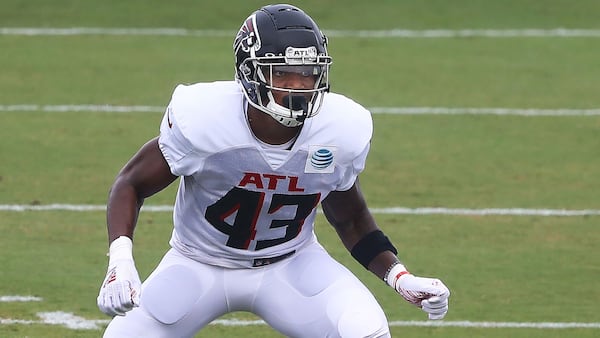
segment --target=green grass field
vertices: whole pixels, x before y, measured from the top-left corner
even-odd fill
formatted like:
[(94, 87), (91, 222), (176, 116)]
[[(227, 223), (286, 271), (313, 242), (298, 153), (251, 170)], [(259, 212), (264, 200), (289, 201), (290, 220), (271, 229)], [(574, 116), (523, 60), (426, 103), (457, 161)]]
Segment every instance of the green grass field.
[[(408, 325), (406, 321), (425, 321), (426, 315), (406, 302), (352, 259), (321, 215), (316, 226), (320, 241), (370, 287), (386, 311), (394, 337), (596, 337), (600, 336), (598, 244), (600, 240), (600, 115), (532, 116), (472, 114), (442, 115), (408, 115), (374, 114), (375, 134), (367, 168), (360, 181), (371, 208), (426, 207), (481, 209), (590, 210), (597, 213), (583, 216), (505, 215), (375, 214), (379, 224), (397, 245), (402, 259), (414, 274), (441, 277), (453, 291), (446, 323), (472, 322), (478, 325), (427, 327)], [(233, 78), (232, 37), (129, 35), (4, 35), (0, 34), (0, 247), (0, 337), (99, 337), (108, 319), (96, 307), (96, 296), (107, 266), (104, 211), (32, 210), (14, 211), (15, 206), (61, 204), (103, 206), (111, 183), (121, 166), (148, 139), (157, 135), (161, 112), (44, 111), (43, 106), (101, 105), (163, 107), (177, 84)], [(599, 110), (600, 106), (600, 37), (361, 38), (345, 36), (330, 39), (333, 90), (348, 95), (368, 107), (411, 107)], [(294, 1), (312, 15), (324, 30), (528, 29), (600, 29), (600, 3), (592, 0), (500, 1), (321, 1)], [(248, 14), (265, 3), (261, 1), (151, 1), (3, 0), (0, 12), (0, 28), (66, 28), (70, 27), (215, 29), (234, 33)], [(172, 225), (170, 212), (142, 212), (136, 234), (135, 260), (142, 279), (148, 275), (167, 249)], [(208, 326), (197, 337), (281, 337), (266, 325), (232, 326), (217, 324)], [(96, 329), (79, 329), (40, 320), (40, 313), (61, 313), (82, 317), (80, 322), (98, 320)], [(588, 323), (588, 328), (484, 327), (481, 323)], [(171, 205), (174, 199), (175, 185), (146, 201), (147, 205)], [(251, 313), (232, 313), (223, 319), (257, 320)], [(39, 300), (27, 302), (2, 300), (11, 296), (35, 296)], [(14, 105), (36, 105), (30, 109), (10, 110)]]

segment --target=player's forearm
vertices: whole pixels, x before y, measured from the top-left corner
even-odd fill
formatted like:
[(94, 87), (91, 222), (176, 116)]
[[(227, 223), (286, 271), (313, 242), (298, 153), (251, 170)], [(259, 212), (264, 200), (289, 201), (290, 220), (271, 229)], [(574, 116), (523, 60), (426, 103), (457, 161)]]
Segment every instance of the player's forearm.
[(338, 224), (335, 227), (338, 234), (345, 246), (351, 253), (354, 258), (366, 268), (380, 278), (383, 279), (390, 266), (398, 261), (396, 254), (397, 252), (394, 246), (376, 224), (370, 213), (366, 211), (349, 223), (344, 225)]
[(109, 243), (120, 236), (126, 236), (133, 239), (133, 234), (139, 213), (139, 211), (143, 203), (143, 198), (139, 197), (137, 192), (133, 186), (127, 183), (125, 179), (118, 177), (111, 189), (107, 205), (107, 226)]
[(367, 234), (374, 231), (379, 230), (372, 215), (370, 213), (363, 198), (357, 192), (357, 188), (354, 187), (346, 192), (332, 192), (328, 198), (322, 204), (322, 209), (328, 221), (335, 229), (344, 246), (350, 251), (355, 245), (359, 241)]
[(336, 222), (332, 223), (345, 247), (350, 251), (358, 242), (368, 234), (379, 229), (369, 212), (366, 209), (362, 212), (356, 212), (353, 218), (342, 222)]

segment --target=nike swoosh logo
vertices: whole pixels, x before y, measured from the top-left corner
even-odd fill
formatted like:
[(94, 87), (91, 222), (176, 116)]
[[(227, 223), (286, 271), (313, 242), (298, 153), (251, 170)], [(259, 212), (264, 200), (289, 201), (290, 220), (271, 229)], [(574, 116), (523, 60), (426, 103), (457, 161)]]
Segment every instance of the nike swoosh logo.
[(170, 119), (171, 112), (171, 108), (168, 108), (167, 115), (167, 120), (169, 128), (172, 128), (173, 124)]

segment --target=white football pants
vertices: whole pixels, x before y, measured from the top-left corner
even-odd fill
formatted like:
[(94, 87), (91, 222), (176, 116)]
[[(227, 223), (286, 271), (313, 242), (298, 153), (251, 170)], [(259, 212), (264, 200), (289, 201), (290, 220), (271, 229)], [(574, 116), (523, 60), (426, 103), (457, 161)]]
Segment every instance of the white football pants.
[(236, 311), (247, 311), (256, 314), (274, 329), (288, 337), (390, 337), (387, 320), (381, 307), (367, 288), (347, 269), (331, 257), (319, 244), (315, 243), (302, 249), (287, 259), (262, 267), (249, 269), (231, 269), (201, 263), (188, 258), (173, 249), (168, 251), (158, 266), (143, 284), (140, 307), (135, 308), (124, 316), (116, 316), (110, 323), (104, 334), (104, 338), (117, 337), (191, 337), (212, 321), (226, 313)]

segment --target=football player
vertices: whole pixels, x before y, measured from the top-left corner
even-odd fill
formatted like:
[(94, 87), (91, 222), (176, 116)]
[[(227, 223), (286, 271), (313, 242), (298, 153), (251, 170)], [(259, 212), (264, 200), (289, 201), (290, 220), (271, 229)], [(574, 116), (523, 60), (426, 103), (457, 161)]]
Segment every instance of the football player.
[[(244, 21), (234, 41), (235, 80), (179, 86), (175, 89), (162, 121), (159, 136), (147, 142), (120, 171), (110, 191), (107, 208), (109, 247), (108, 271), (96, 301), (102, 312), (114, 317), (104, 333), (104, 337), (191, 337), (216, 318), (233, 311), (253, 312), (282, 335), (293, 337), (390, 337), (386, 316), (371, 292), (346, 268), (331, 257), (318, 242), (314, 232), (315, 218), (319, 204), (346, 248), (357, 261), (399, 293), (404, 299), (425, 311), (431, 319), (443, 319), (448, 309), (449, 289), (438, 279), (411, 275), (397, 257), (397, 250), (376, 224), (361, 192), (358, 177), (365, 165), (373, 130), (370, 112), (349, 98), (329, 91), (329, 73), (332, 60), (327, 51), (327, 40), (312, 19), (300, 9), (289, 5), (268, 5), (254, 12)], [(173, 216), (174, 227), (169, 251), (142, 285), (132, 255), (132, 241), (137, 218), (144, 200), (173, 183), (180, 178)]]

